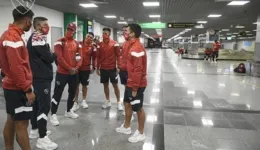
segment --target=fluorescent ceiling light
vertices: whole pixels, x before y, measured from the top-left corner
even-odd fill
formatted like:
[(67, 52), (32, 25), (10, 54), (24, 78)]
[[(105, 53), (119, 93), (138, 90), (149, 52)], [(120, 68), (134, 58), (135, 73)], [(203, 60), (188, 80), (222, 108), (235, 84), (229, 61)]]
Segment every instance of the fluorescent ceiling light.
[(228, 5), (239, 6), (244, 5), (250, 2), (249, 0), (245, 0), (241, 1), (242, 0), (238, 1), (233, 1), (229, 3), (228, 4)]
[(158, 2), (143, 2), (143, 5), (147, 7), (160, 6), (160, 3)]
[(231, 96), (240, 96), (239, 93), (231, 93)]
[(159, 21), (155, 22), (157, 21), (151, 23), (161, 23), (161, 21)]
[(245, 28), (245, 26), (242, 26), (238, 25), (234, 28), (242, 29), (240, 28)]
[(240, 33), (233, 33), (233, 35), (238, 35)]
[(99, 7), (95, 4), (91, 3), (88, 3), (84, 4), (78, 4), (81, 6), (86, 8), (90, 8)]
[(118, 24), (127, 24), (127, 22), (125, 21), (119, 21)]
[(195, 91), (191, 90), (189, 90), (188, 89), (187, 94), (191, 95), (195, 95)]
[(191, 31), (193, 29), (187, 28), (189, 29), (184, 29), (187, 31)]
[(206, 24), (208, 22), (206, 21), (197, 21), (198, 24)]
[(249, 33), (251, 31), (246, 31), (244, 32)]
[(212, 18), (217, 18), (223, 16), (220, 14), (211, 14), (207, 17)]
[(150, 18), (160, 18), (162, 16), (158, 15), (149, 15)]
[(116, 16), (114, 15), (107, 15), (103, 17), (107, 18), (116, 18)]
[(199, 107), (199, 108), (203, 106), (202, 101), (193, 101), (194, 108), (195, 107)]
[(252, 34), (246, 34), (249, 35), (254, 35)]
[(229, 31), (229, 29), (222, 29), (222, 31), (225, 31), (223, 32), (228, 31)]
[(226, 35), (233, 35), (231, 33), (227, 33)]

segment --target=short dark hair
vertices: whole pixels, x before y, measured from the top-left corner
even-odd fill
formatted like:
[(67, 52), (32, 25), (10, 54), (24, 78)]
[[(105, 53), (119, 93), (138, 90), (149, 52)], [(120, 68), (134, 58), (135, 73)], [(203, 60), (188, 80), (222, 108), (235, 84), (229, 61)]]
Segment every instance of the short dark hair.
[(125, 25), (121, 28), (123, 29), (129, 27), (128, 25)]
[(103, 28), (103, 31), (107, 31), (111, 33), (111, 29), (109, 28)]
[(36, 30), (37, 25), (44, 21), (48, 21), (48, 19), (44, 17), (35, 17), (33, 21), (33, 25)]
[(128, 25), (131, 31), (135, 33), (135, 37), (138, 38), (142, 35), (141, 34), (142, 30), (140, 25), (136, 24), (130, 24)]
[(13, 11), (12, 13), (14, 21), (19, 21), (26, 17), (30, 18), (31, 19), (33, 18), (34, 14), (29, 8), (22, 6), (17, 6)]
[(86, 33), (89, 34), (93, 36), (94, 38), (94, 34), (95, 33), (91, 32)]

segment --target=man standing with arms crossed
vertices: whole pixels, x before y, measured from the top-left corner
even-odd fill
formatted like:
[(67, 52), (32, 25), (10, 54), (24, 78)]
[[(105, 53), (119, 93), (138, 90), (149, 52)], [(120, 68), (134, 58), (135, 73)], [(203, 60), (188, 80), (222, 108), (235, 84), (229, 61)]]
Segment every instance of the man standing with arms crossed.
[[(81, 104), (84, 109), (87, 109), (88, 107), (87, 101), (86, 103), (88, 89), (89, 81), (90, 74), (91, 74), (95, 71), (96, 65), (96, 49), (93, 45), (93, 41), (94, 35), (92, 32), (89, 32), (86, 36), (83, 42), (82, 44), (81, 42), (82, 48), (82, 64), (79, 70), (79, 80), (82, 86), (82, 93), (83, 97), (82, 102)], [(78, 100), (79, 92), (79, 85), (76, 93), (74, 105), (72, 109), (74, 110), (72, 111), (77, 111), (79, 108)], [(92, 67), (91, 69), (91, 65), (92, 63)]]
[(53, 69), (52, 64), (57, 56), (50, 50), (49, 44), (47, 42), (47, 37), (49, 30), (48, 19), (44, 17), (35, 17), (33, 23), (33, 25), (35, 30), (32, 34), (28, 41), (27, 46), (29, 53), (30, 59), (30, 63), (33, 74), (33, 85), (36, 97), (36, 100), (33, 106), (33, 114), (31, 119), (32, 129), (29, 137), (33, 139), (38, 138), (36, 146), (41, 149), (48, 150), (54, 150), (59, 146), (48, 138), (48, 134), (50, 134), (50, 131), (47, 131), (47, 126), (48, 114), (50, 110), (51, 94), (51, 83), (53, 79)]
[(29, 31), (31, 27), (34, 14), (31, 10), (22, 6), (17, 6), (13, 11), (13, 16), (14, 20), (13, 24), (10, 24), (7, 31), (4, 32), (0, 39), (0, 65), (5, 76), (3, 80), (3, 84), (4, 94), (6, 102), (6, 106), (7, 118), (3, 132), (4, 136), (5, 146), (5, 150), (14, 150), (14, 138), (16, 134), (16, 139), (19, 145), (22, 150), (31, 150), (29, 140), (28, 134), (27, 130), (30, 118), (33, 110), (32, 106), (35, 96), (33, 92), (32, 83), (32, 74), (30, 66), (29, 59), (28, 51), (23, 40), (21, 36), (25, 32)]
[(67, 27), (66, 34), (65, 32), (65, 37), (58, 40), (54, 45), (55, 45), (54, 49), (57, 56), (57, 61), (58, 67), (56, 77), (55, 85), (54, 94), (52, 99), (51, 112), (52, 115), (50, 120), (51, 124), (55, 126), (59, 125), (59, 122), (56, 114), (62, 95), (63, 91), (67, 83), (69, 85), (68, 94), (69, 92), (67, 103), (67, 109), (65, 113), (65, 116), (74, 119), (79, 117), (72, 109), (77, 88), (78, 84), (78, 71), (81, 66), (82, 62), (81, 55), (82, 57), (82, 47), (76, 40), (75, 41), (73, 36), (75, 35), (76, 31), (76, 26), (74, 23), (70, 23)]
[(117, 66), (119, 66), (120, 56), (120, 51), (119, 44), (115, 41), (111, 39), (110, 40), (111, 30), (110, 28), (103, 28), (103, 41), (97, 46), (99, 46), (97, 50), (97, 75), (100, 75), (100, 80), (104, 87), (104, 91), (106, 98), (106, 99), (102, 107), (104, 109), (105, 109), (112, 106), (111, 105), (109, 93), (109, 79), (111, 83), (112, 83), (117, 100), (118, 108), (118, 110), (122, 111), (123, 109), (122, 103), (120, 101), (120, 91), (118, 85), (118, 73)]
[(145, 140), (144, 128), (145, 118), (145, 113), (143, 108), (144, 92), (147, 85), (147, 60), (146, 51), (140, 42), (141, 28), (139, 25), (135, 24), (129, 24), (127, 30), (126, 34), (128, 35), (129, 39), (129, 54), (127, 58), (127, 71), (128, 75), (127, 84), (124, 96), (125, 108), (126, 113), (125, 118), (124, 124), (120, 127), (116, 128), (116, 132), (122, 133), (125, 134), (131, 134), (132, 132), (130, 127), (131, 119), (133, 112), (133, 111), (137, 112), (138, 120), (138, 129), (128, 140), (129, 142), (134, 143)]

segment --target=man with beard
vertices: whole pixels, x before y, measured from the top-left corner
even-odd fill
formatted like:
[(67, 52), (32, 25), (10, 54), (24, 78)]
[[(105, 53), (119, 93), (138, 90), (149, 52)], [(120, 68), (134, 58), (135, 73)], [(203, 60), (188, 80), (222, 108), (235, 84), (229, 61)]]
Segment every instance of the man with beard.
[(16, 140), (22, 150), (31, 150), (30, 146), (28, 134), (27, 130), (30, 118), (33, 110), (32, 105), (35, 98), (32, 85), (32, 74), (30, 66), (29, 59), (28, 51), (22, 38), (22, 36), (25, 32), (29, 31), (31, 27), (34, 14), (31, 10), (22, 6), (18, 6), (13, 10), (13, 14), (14, 22), (11, 24), (9, 24), (8, 30), (4, 32), (0, 39), (0, 65), (5, 76), (3, 80), (2, 86), (4, 90), (4, 95), (6, 102), (6, 108), (7, 118), (4, 129), (3, 134), (4, 134), (5, 148), (7, 150), (14, 150), (14, 139), (16, 135)]

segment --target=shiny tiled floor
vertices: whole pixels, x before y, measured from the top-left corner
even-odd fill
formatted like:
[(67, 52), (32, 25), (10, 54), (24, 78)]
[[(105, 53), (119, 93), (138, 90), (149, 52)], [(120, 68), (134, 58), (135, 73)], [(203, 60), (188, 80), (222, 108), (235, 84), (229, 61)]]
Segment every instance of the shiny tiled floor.
[[(95, 75), (91, 76), (88, 99), (90, 108), (86, 110), (80, 109), (79, 112), (80, 118), (76, 120), (67, 119), (63, 116), (66, 102), (67, 92), (64, 91), (63, 100), (59, 108), (58, 114), (61, 125), (57, 127), (48, 126), (53, 133), (50, 137), (59, 144), (59, 150), (147, 150), (251, 150), (260, 150), (260, 103), (259, 98), (260, 78), (250, 77), (233, 73), (233, 69), (240, 62), (233, 62), (221, 61), (216, 64), (213, 64), (199, 60), (184, 60), (180, 59), (170, 50), (153, 49), (147, 51), (148, 55), (148, 76), (149, 84), (145, 93), (146, 129), (145, 129), (147, 138), (145, 142), (134, 144), (127, 143), (128, 136), (122, 135), (115, 133), (114, 129), (122, 123), (124, 118), (121, 113), (116, 110), (115, 99), (111, 86), (111, 97), (114, 104), (112, 108), (108, 110), (102, 110), (101, 105), (104, 99), (103, 89), (99, 82), (99, 78)], [(2, 127), (5, 119), (4, 101), (3, 97), (0, 97), (0, 123)], [(132, 130), (137, 128), (136, 117), (132, 125)], [(1, 134), (0, 139), (0, 147), (3, 147), (3, 138)], [(31, 144), (34, 150), (36, 141), (32, 139)], [(123, 86), (120, 86), (121, 90), (121, 97), (123, 97)]]

